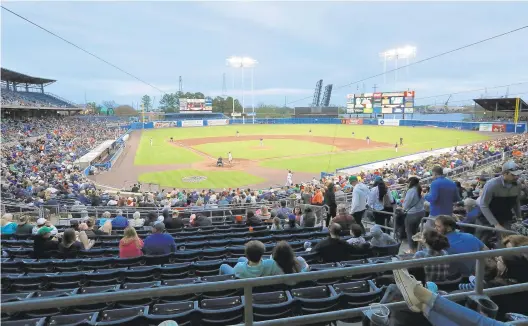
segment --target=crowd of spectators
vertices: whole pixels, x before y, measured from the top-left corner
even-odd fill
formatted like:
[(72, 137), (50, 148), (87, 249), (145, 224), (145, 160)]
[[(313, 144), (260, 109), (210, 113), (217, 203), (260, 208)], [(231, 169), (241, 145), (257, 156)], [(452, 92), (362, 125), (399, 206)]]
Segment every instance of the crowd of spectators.
[(50, 107), (65, 108), (72, 107), (72, 105), (53, 96), (44, 93), (36, 92), (24, 92), (9, 90), (6, 88), (2, 88), (1, 95), (1, 105), (11, 105), (31, 107)]

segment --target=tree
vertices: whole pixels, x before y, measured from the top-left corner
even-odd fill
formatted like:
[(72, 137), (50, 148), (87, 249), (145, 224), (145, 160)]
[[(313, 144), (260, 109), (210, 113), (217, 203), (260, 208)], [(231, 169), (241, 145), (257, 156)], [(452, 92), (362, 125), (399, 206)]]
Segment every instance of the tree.
[(145, 111), (150, 111), (150, 110), (152, 107), (152, 103), (151, 99), (149, 95), (144, 95), (141, 100)]
[(105, 100), (107, 101), (103, 101), (102, 103), (106, 108), (110, 109), (114, 109), (119, 106), (118, 105), (114, 100)]
[(94, 114), (98, 114), (97, 115), (101, 114), (102, 108), (102, 107), (94, 102), (89, 102), (87, 103), (86, 104), (86, 109), (90, 111)]
[(159, 103), (159, 109), (167, 113), (171, 113), (178, 112), (179, 110), (179, 103), (178, 98), (176, 93), (167, 93), (162, 96), (162, 97)]

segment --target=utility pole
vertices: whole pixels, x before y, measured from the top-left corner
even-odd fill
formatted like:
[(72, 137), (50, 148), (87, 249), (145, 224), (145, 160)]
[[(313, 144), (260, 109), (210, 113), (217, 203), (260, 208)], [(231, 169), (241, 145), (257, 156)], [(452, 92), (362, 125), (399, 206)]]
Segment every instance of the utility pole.
[(182, 76), (179, 76), (179, 92), (183, 92), (183, 81)]
[(376, 83), (375, 85), (374, 83), (373, 90), (375, 94), (377, 89), (378, 88)]

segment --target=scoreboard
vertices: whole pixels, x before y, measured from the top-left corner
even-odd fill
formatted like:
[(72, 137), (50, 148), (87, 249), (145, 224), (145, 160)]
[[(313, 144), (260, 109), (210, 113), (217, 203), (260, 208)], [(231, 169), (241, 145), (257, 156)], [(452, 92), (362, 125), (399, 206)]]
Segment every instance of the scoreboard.
[(181, 113), (211, 113), (212, 111), (212, 100), (209, 98), (205, 99), (179, 99), (180, 114)]
[(403, 91), (399, 92), (379, 92), (369, 93), (347, 94), (347, 113), (352, 114), (391, 114), (414, 113), (414, 105), (415, 91)]

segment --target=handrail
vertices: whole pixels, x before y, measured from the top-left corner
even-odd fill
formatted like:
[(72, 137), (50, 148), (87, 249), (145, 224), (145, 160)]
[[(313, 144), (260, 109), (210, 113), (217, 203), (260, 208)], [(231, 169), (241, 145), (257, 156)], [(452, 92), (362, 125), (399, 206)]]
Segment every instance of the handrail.
[[(487, 230), (491, 231), (504, 233), (511, 234), (519, 234), (518, 232), (510, 230), (504, 229), (498, 229), (494, 227), (481, 225), (465, 223), (460, 222), (456, 222), (456, 225), (464, 227), (471, 227), (471, 228)], [(425, 223), (425, 221), (435, 221), (435, 218), (427, 217), (423, 217), (421, 223)]]
[[(484, 260), (490, 257), (528, 253), (528, 246), (522, 247), (491, 250), (461, 254), (391, 262), (387, 263), (366, 265), (328, 270), (294, 274), (272, 276), (253, 279), (246, 279), (218, 282), (173, 286), (145, 289), (127, 290), (110, 293), (101, 293), (52, 298), (29, 300), (20, 302), (2, 303), (2, 312), (7, 313), (82, 305), (109, 302), (117, 300), (134, 300), (152, 297), (170, 296), (193, 293), (201, 293), (209, 291), (217, 291), (244, 288), (245, 306), (246, 311), (252, 311), (252, 287), (259, 286), (294, 283), (319, 279), (335, 278), (360, 274), (364, 274), (416, 267), (422, 267), (426, 264), (433, 264), (446, 263), (468, 259), (477, 259), (476, 278), (476, 290), (482, 290)], [(253, 325), (252, 314), (250, 318), (246, 313), (246, 325)]]

